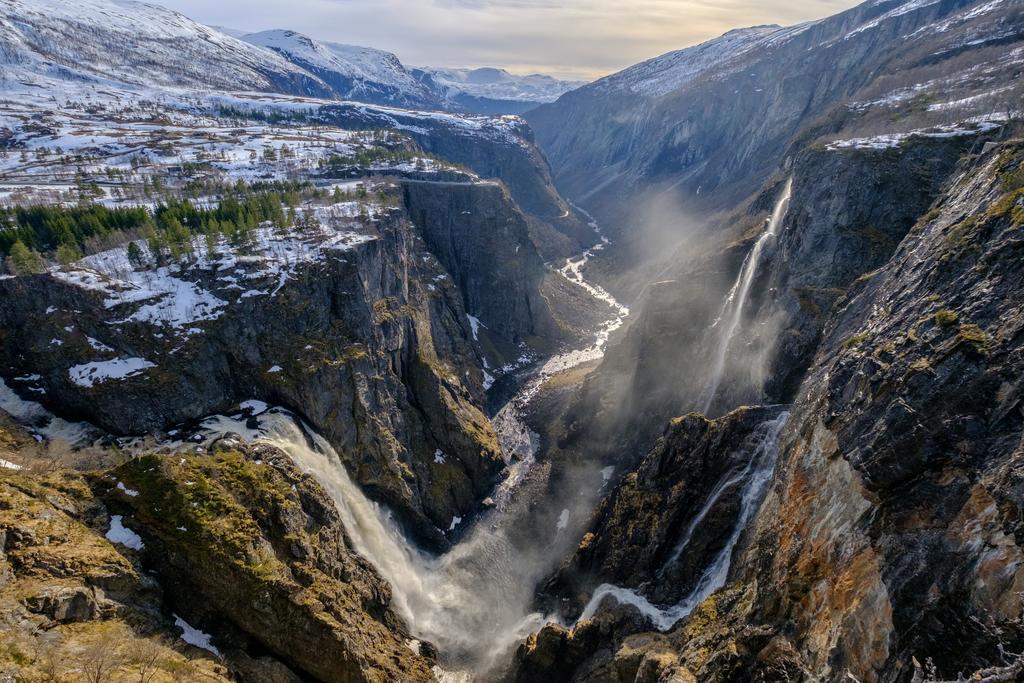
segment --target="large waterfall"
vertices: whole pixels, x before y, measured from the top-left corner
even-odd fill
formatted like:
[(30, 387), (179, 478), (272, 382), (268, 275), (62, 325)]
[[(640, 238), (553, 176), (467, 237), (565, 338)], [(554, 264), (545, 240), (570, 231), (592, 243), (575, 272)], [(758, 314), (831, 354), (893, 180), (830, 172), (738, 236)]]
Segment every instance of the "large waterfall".
[(272, 444), (287, 453), (300, 469), (314, 477), (334, 500), (356, 552), (368, 559), (392, 586), (393, 607), (406, 622), (414, 636), (435, 644), (453, 666), (477, 672), (488, 670), (513, 644), (546, 623), (542, 614), (529, 612), (535, 584), (540, 577), (497, 525), (478, 524), (467, 538), (445, 555), (435, 557), (419, 550), (407, 539), (386, 509), (370, 500), (352, 480), (331, 445), (285, 411), (275, 409), (256, 418), (256, 428), (243, 419), (215, 416), (202, 424), (210, 436), (234, 432), (249, 441)]
[(734, 340), (742, 325), (744, 309), (750, 293), (766, 243), (776, 237), (789, 205), (792, 189), (791, 177), (786, 183), (769, 220), (765, 230), (745, 257), (736, 279), (726, 298), (721, 313), (712, 325), (715, 349), (712, 367), (704, 392), (704, 401), (703, 412), (707, 413), (711, 408), (719, 389)]
[[(256, 428), (249, 421), (216, 415), (202, 424), (209, 436), (234, 432), (247, 440), (268, 443), (284, 450), (301, 469), (315, 478), (333, 498), (357, 553), (368, 559), (392, 586), (393, 606), (406, 622), (414, 636), (437, 645), (447, 666), (463, 670), (460, 674), (445, 673), (446, 680), (466, 680), (508, 659), (510, 648), (550, 619), (530, 610), (538, 583), (576, 543), (568, 524), (570, 516), (586, 519), (608, 475), (593, 471), (585, 492), (572, 490), (572, 504), (561, 499), (529, 500), (521, 506), (507, 504), (518, 487), (523, 485), (536, 452), (537, 440), (521, 417), (544, 383), (556, 374), (601, 357), (611, 332), (621, 326), (629, 311), (604, 290), (583, 280), (582, 269), (588, 259), (609, 242), (603, 237), (599, 243), (562, 267), (560, 274), (610, 306), (612, 315), (598, 330), (592, 345), (562, 353), (547, 360), (493, 420), (510, 464), (504, 481), (492, 495), (499, 503), (496, 510), (484, 513), (465, 538), (448, 553), (436, 557), (421, 551), (406, 538), (388, 510), (369, 500), (348, 474), (332, 446), (286, 411), (275, 409), (256, 417)], [(557, 523), (536, 527), (546, 517), (535, 513), (544, 507), (556, 511)]]
[(724, 546), (705, 569), (689, 594), (677, 604), (662, 608), (654, 605), (635, 590), (604, 583), (595, 589), (579, 620), (592, 617), (606, 598), (611, 597), (620, 603), (634, 605), (661, 631), (667, 630), (680, 619), (686, 616), (705, 599), (725, 584), (731, 563), (732, 553), (741, 536), (760, 507), (777, 458), (780, 434), (789, 416), (787, 411), (759, 426), (757, 446), (752, 451), (746, 464), (739, 474), (727, 473), (722, 484), (709, 496), (689, 527), (669, 562), (674, 561), (683, 552), (695, 529), (716, 503), (721, 492), (740, 480), (745, 480), (741, 495), (741, 506), (732, 530)]

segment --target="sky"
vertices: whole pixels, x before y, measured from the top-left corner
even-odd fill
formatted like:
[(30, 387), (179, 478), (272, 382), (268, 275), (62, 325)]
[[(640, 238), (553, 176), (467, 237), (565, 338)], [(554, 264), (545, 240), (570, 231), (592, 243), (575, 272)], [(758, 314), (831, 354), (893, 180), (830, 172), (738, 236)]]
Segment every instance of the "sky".
[(784, 25), (825, 17), (857, 4), (856, 0), (286, 0), (147, 0), (181, 12), (198, 21), (248, 31), (278, 28), (295, 30), (318, 39), (373, 47), (393, 52), (408, 66), (467, 67), (496, 66), (518, 73), (546, 73), (563, 78), (593, 79), (655, 56), (707, 40), (735, 27), (774, 23)]

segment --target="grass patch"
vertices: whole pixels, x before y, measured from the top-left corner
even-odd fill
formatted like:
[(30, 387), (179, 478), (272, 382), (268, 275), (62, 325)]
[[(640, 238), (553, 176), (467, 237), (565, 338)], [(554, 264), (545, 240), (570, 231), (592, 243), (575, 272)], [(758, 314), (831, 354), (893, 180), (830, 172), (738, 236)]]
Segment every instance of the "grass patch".
[(987, 352), (990, 342), (989, 336), (977, 324), (961, 324), (958, 329), (957, 337), (961, 341), (971, 344), (980, 352)]
[(954, 311), (944, 308), (936, 312), (933, 317), (937, 325), (943, 328), (948, 328), (956, 324), (959, 318), (958, 314)]
[(868, 332), (864, 332), (845, 338), (840, 345), (843, 350), (848, 350), (859, 346), (868, 340), (870, 336)]

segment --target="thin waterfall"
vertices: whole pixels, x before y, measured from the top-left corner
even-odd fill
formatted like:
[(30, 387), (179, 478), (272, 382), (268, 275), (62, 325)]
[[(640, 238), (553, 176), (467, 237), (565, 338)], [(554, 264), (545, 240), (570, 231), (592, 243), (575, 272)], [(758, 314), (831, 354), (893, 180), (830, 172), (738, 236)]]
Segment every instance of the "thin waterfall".
[[(791, 198), (792, 177), (786, 183), (769, 219), (766, 229), (746, 256), (736, 279), (726, 298), (722, 311), (711, 327), (720, 331), (716, 338), (716, 347), (714, 360), (706, 391), (706, 398), (703, 409), (705, 414), (710, 410), (718, 391), (724, 372), (730, 348), (742, 322), (744, 308), (761, 259), (761, 255), (766, 243), (777, 235)], [(718, 327), (724, 322), (724, 327)]]
[[(696, 606), (726, 583), (733, 551), (741, 536), (760, 507), (774, 468), (778, 452), (779, 438), (789, 416), (789, 412), (784, 412), (774, 419), (761, 424), (761, 439), (750, 456), (747, 469), (748, 475), (741, 494), (741, 507), (732, 531), (725, 545), (705, 569), (689, 594), (678, 603), (666, 608), (658, 607), (634, 590), (609, 584), (602, 584), (596, 588), (578, 621), (592, 618), (606, 597), (612, 597), (622, 604), (634, 605), (661, 631), (668, 630), (680, 619), (690, 614)], [(711, 503), (711, 496), (698, 517), (703, 520)]]

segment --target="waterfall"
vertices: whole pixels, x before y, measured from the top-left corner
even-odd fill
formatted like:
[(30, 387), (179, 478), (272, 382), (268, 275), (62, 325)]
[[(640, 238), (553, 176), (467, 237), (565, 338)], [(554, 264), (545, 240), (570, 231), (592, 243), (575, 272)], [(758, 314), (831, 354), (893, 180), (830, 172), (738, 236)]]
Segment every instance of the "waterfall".
[[(405, 621), (414, 637), (434, 643), (453, 665), (477, 673), (484, 672), (501, 660), (513, 645), (548, 621), (542, 614), (528, 611), (535, 584), (546, 570), (510, 542), (499, 524), (477, 524), (467, 539), (439, 558), (421, 551), (405, 537), (389, 511), (368, 499), (353, 481), (330, 444), (284, 410), (274, 409), (257, 417), (257, 428), (248, 427), (245, 418), (211, 417), (201, 425), (210, 438), (234, 431), (250, 442), (266, 443), (282, 449), (302, 471), (314, 477), (333, 499), (356, 552), (370, 561), (392, 587), (393, 608)], [(543, 550), (547, 540), (537, 537), (538, 551)]]
[[(733, 551), (741, 536), (760, 507), (777, 458), (780, 434), (789, 416), (789, 412), (783, 412), (778, 417), (759, 426), (760, 436), (757, 446), (753, 451), (743, 472), (746, 480), (741, 493), (741, 507), (731, 533), (724, 546), (705, 569), (689, 594), (677, 604), (664, 608), (657, 607), (636, 591), (610, 584), (603, 584), (597, 587), (578, 620), (592, 618), (606, 597), (612, 597), (622, 604), (634, 605), (661, 631), (668, 630), (680, 619), (690, 614), (692, 610), (715, 591), (724, 586), (728, 576)], [(703, 519), (714, 502), (712, 494), (695, 519), (697, 523)], [(677, 550), (680, 554), (697, 524), (691, 524)], [(729, 486), (721, 486), (716, 493), (720, 495)], [(730, 482), (736, 477), (726, 477)]]
[[(715, 339), (716, 347), (712, 370), (705, 393), (706, 397), (703, 410), (705, 414), (709, 411), (717, 394), (724, 372), (730, 348), (742, 322), (743, 313), (765, 244), (776, 236), (788, 208), (792, 189), (791, 177), (786, 183), (769, 219), (765, 232), (761, 235), (745, 258), (735, 281), (726, 298), (722, 311), (711, 327), (720, 331)], [(725, 326), (718, 327), (724, 320)]]

